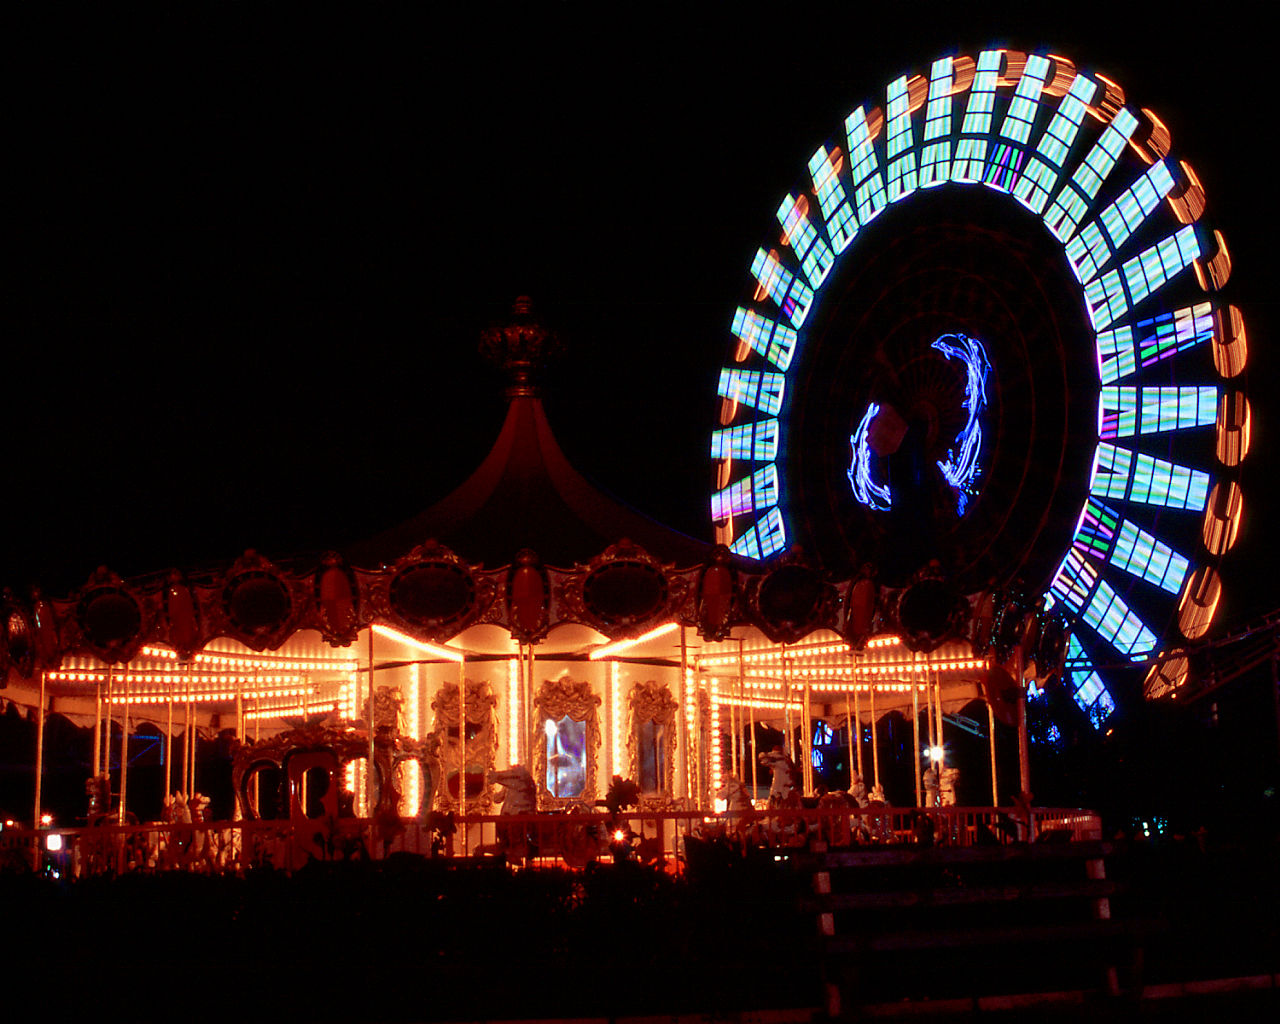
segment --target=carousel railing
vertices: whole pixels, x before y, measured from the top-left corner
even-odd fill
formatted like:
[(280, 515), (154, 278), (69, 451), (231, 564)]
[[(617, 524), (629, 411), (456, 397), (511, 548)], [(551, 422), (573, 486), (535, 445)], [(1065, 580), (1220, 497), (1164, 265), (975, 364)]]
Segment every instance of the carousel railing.
[(214, 874), (243, 874), (259, 869), (295, 871), (312, 862), (376, 860), (399, 854), (438, 858), (458, 865), (498, 859), (528, 867), (565, 866), (578, 869), (592, 862), (626, 859), (684, 870), (690, 838), (705, 843), (731, 843), (744, 852), (810, 847), (822, 842), (829, 848), (875, 845), (958, 847), (1001, 845), (1052, 840), (1068, 842), (1101, 839), (1101, 823), (1096, 813), (1075, 809), (995, 807), (886, 808), (819, 808), (814, 809), (742, 810), (717, 813), (698, 810), (645, 810), (620, 813), (562, 811), (523, 815), (448, 815), (371, 821), (357, 818), (315, 819), (298, 825), (288, 820), (110, 825), (70, 829), (6, 829), (0, 833), (0, 869), (35, 869), (62, 879), (180, 870)]

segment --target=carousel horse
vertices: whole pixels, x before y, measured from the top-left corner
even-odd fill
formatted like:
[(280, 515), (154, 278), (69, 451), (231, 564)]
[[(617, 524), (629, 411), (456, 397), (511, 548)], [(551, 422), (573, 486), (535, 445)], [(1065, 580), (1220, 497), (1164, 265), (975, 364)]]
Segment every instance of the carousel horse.
[(960, 769), (953, 767), (947, 767), (942, 770), (939, 794), (940, 806), (955, 806), (957, 802), (956, 789)]
[[(537, 789), (535, 781), (528, 769), (522, 765), (514, 765), (504, 770), (487, 772), (488, 782), (504, 787), (494, 800), (501, 805), (500, 815), (531, 815), (537, 813)], [(508, 825), (499, 825), (497, 829), (499, 850), (507, 853), (509, 858), (523, 863), (537, 852), (537, 839), (530, 826)]]
[(793, 808), (801, 807), (800, 793), (797, 787), (798, 779), (798, 769), (792, 760), (780, 746), (760, 754), (758, 759), (760, 764), (770, 769), (772, 776), (768, 805), (770, 809)]
[(716, 795), (718, 799), (726, 801), (724, 815), (728, 831), (740, 837), (744, 836), (750, 826), (749, 812), (754, 809), (753, 801), (745, 785), (738, 778), (730, 776)]

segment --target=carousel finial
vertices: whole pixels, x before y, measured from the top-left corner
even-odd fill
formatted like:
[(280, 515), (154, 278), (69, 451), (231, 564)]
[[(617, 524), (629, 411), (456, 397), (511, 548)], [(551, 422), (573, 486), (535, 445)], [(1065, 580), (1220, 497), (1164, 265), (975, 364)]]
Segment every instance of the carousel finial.
[(535, 377), (550, 358), (560, 354), (562, 346), (556, 333), (546, 328), (533, 312), (529, 296), (520, 296), (515, 300), (509, 320), (505, 325), (490, 327), (481, 332), (480, 349), (483, 355), (508, 374), (507, 397), (537, 394)]

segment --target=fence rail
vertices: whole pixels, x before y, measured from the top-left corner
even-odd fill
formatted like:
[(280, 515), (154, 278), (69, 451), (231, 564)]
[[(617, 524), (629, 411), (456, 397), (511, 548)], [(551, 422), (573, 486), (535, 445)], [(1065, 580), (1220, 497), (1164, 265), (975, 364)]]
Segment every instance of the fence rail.
[(178, 824), (164, 823), (67, 829), (6, 829), (0, 832), (0, 870), (37, 870), (58, 878), (181, 870), (218, 874), (241, 874), (262, 867), (291, 872), (315, 861), (378, 860), (398, 853), (450, 859), (455, 863), (476, 863), (503, 855), (508, 862), (534, 867), (558, 865), (580, 868), (594, 861), (633, 859), (683, 871), (690, 846), (688, 837), (706, 843), (731, 843), (745, 850), (815, 846), (915, 845), (964, 846), (1006, 844), (1039, 840), (1076, 841), (1101, 839), (1101, 821), (1094, 812), (1072, 809), (971, 807), (860, 809), (828, 808), (714, 813), (688, 810), (637, 811), (618, 814), (564, 811), (524, 815), (470, 815), (372, 821), (356, 818)]

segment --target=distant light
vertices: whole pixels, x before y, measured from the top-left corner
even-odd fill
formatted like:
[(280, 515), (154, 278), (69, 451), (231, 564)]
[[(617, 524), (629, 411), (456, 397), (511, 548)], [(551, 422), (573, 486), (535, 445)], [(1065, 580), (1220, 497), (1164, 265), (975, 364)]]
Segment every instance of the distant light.
[(558, 729), (556, 722), (549, 718), (544, 722), (544, 731), (547, 738), (549, 739), (553, 738), (557, 735)]
[(60, 852), (63, 848), (63, 836), (59, 833), (51, 833), (46, 838), (46, 849), (50, 852)]
[(627, 842), (628, 834), (626, 829), (619, 828), (613, 832), (613, 840), (617, 843), (622, 843)]
[(945, 750), (943, 746), (936, 745), (929, 748), (928, 752), (931, 760), (935, 762), (941, 762), (945, 756)]
[(51, 813), (46, 813), (41, 816), (40, 821), (41, 825), (45, 827), (51, 826), (53, 822), (53, 817)]

